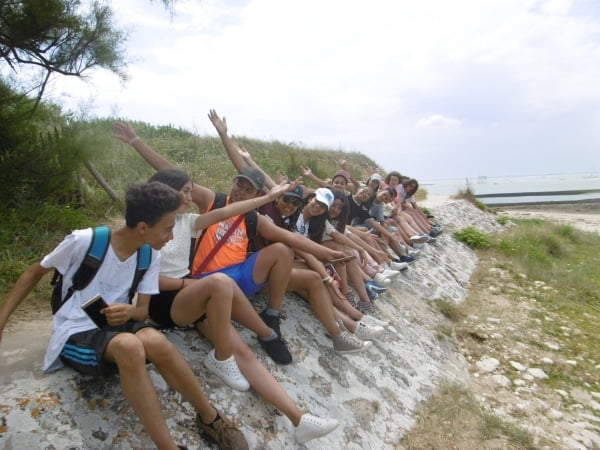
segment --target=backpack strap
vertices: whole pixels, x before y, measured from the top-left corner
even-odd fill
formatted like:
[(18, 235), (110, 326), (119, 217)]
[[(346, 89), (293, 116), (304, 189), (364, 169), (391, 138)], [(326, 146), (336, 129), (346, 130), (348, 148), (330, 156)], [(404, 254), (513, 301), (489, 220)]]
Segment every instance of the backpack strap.
[(56, 269), (51, 283), (54, 287), (54, 291), (51, 298), (51, 306), (54, 315), (66, 301), (72, 296), (75, 291), (84, 289), (91, 281), (94, 277), (102, 263), (106, 254), (110, 240), (111, 231), (109, 227), (103, 226), (99, 226), (93, 229), (91, 243), (81, 264), (73, 276), (72, 283), (63, 299), (62, 296), (62, 280), (63, 276)]
[(139, 283), (147, 271), (151, 263), (152, 255), (152, 250), (150, 244), (144, 244), (138, 249), (137, 254), (137, 264), (136, 269), (129, 292), (129, 298), (130, 304), (137, 291), (137, 287)]
[[(204, 235), (204, 230), (199, 237), (192, 237), (191, 240), (189, 259), (188, 269), (191, 271), (193, 265), (193, 261), (199, 245)], [(214, 209), (222, 208), (226, 203), (227, 195), (223, 193), (215, 193), (215, 197), (211, 206), (206, 212), (210, 211)]]

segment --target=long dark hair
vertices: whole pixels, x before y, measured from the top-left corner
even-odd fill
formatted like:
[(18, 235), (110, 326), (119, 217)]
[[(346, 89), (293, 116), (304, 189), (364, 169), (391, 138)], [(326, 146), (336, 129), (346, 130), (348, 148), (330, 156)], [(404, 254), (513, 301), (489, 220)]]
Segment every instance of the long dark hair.
[[(326, 211), (318, 216), (314, 216), (310, 217), (308, 224), (308, 237), (315, 242), (320, 243), (322, 240), (322, 236), (325, 229), (325, 222), (328, 217), (328, 211)], [(315, 193), (311, 193), (305, 198), (304, 203), (305, 207), (316, 195)]]
[(342, 201), (343, 206), (339, 216), (337, 218), (333, 219), (330, 217), (329, 210), (327, 215), (329, 220), (334, 226), (338, 232), (343, 233), (345, 232), (346, 224), (349, 212), (349, 205), (347, 197), (345, 193), (337, 189), (330, 189), (334, 195), (334, 202), (338, 199)]

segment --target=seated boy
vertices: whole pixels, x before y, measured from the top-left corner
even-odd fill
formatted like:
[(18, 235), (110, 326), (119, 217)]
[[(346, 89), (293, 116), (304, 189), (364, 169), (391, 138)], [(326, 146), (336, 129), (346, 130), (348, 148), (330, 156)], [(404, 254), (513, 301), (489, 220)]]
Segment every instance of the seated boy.
[[(222, 449), (248, 448), (243, 434), (221, 413), (211, 406), (199, 382), (183, 357), (163, 334), (143, 322), (147, 317), (149, 296), (158, 292), (159, 250), (173, 237), (172, 232), (175, 221), (175, 212), (182, 202), (179, 193), (161, 183), (147, 183), (131, 187), (126, 194), (126, 224), (112, 232), (112, 237), (103, 261), (89, 284), (81, 290), (75, 290), (55, 314), (53, 320), (53, 331), (46, 352), (43, 368), (47, 373), (67, 365), (82, 373), (98, 376), (119, 372), (122, 391), (158, 449), (177, 449), (162, 414), (158, 397), (146, 368), (147, 361), (152, 362), (172, 387), (181, 393), (197, 410), (197, 425), (216, 440)], [(44, 275), (55, 268), (64, 276), (62, 290), (63, 297), (71, 286), (73, 276), (80, 266), (89, 248), (93, 234), (91, 229), (75, 230), (39, 262), (34, 263), (22, 274), (6, 297), (0, 309), (0, 337), (11, 314), (26, 297)], [(147, 243), (153, 248), (151, 264), (137, 286), (138, 298), (136, 304), (130, 304), (130, 288), (137, 265), (137, 249)], [(80, 305), (99, 293), (109, 305), (100, 312), (106, 317), (108, 325), (100, 329), (88, 318)]]

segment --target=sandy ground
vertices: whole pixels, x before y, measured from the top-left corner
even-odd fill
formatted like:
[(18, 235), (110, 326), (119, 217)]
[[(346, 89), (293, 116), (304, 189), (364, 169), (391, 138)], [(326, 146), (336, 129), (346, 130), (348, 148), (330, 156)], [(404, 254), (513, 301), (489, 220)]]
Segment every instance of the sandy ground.
[[(600, 202), (583, 202), (579, 203), (564, 203), (542, 204), (517, 205), (498, 207), (494, 208), (499, 214), (510, 217), (528, 219), (538, 218), (564, 224), (568, 224), (584, 231), (595, 232), (600, 232)], [(430, 195), (427, 199), (419, 202), (419, 205), (427, 207), (434, 207), (452, 200), (445, 196)]]
[(516, 218), (536, 218), (553, 221), (563, 224), (568, 224), (585, 231), (592, 232), (600, 232), (600, 202), (586, 202), (584, 203), (538, 204), (539, 205), (515, 205), (495, 208), (500, 214)]

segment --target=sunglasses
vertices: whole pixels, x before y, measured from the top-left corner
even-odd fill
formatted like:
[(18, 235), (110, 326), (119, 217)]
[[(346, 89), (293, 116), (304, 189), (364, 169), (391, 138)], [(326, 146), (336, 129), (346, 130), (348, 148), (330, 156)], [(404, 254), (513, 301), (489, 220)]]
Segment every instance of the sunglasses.
[(285, 203), (291, 203), (296, 207), (300, 207), (303, 203), (304, 202), (300, 199), (296, 197), (290, 196), (282, 196), (282, 201)]

